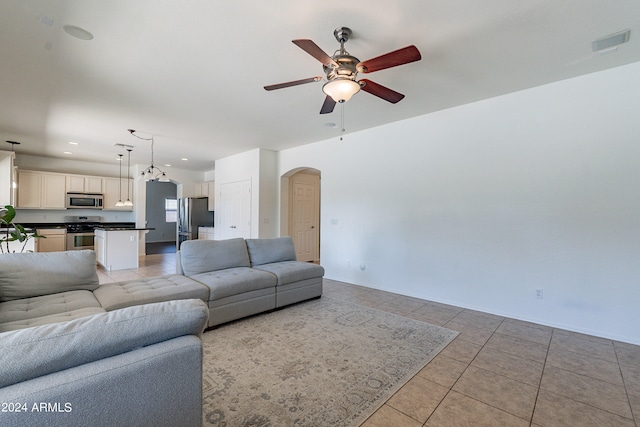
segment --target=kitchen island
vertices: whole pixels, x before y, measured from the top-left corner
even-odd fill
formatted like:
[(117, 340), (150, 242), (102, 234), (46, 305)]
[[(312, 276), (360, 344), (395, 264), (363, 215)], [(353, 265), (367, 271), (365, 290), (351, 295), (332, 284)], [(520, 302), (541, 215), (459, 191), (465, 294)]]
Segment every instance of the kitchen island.
[(138, 268), (139, 264), (139, 253), (138, 249), (140, 233), (146, 233), (150, 228), (105, 227), (104, 227), (97, 227), (95, 230), (95, 247), (96, 257), (99, 264), (109, 271), (127, 269)]

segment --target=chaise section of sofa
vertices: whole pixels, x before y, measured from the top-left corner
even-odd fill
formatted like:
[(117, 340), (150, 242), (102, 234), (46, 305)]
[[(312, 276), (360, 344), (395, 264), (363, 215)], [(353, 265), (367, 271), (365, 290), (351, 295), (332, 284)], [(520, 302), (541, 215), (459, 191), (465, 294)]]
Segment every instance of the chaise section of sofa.
[(251, 315), (274, 309), (276, 305), (276, 289), (277, 280), (275, 276), (267, 272), (251, 268), (249, 257), (244, 239), (238, 238), (225, 240), (192, 240), (183, 242), (180, 250), (177, 254), (177, 268), (178, 272), (205, 285), (209, 288), (208, 304), (210, 313), (209, 326), (214, 326)]
[(316, 264), (296, 261), (296, 252), (292, 237), (281, 237), (268, 239), (247, 239), (246, 244), (252, 268), (270, 273), (277, 277), (276, 300), (276, 308), (281, 307), (309, 299), (320, 297), (322, 293), (322, 283), (324, 272), (324, 268)]
[(76, 426), (147, 425), (161, 426), (201, 425), (202, 405), (202, 345), (200, 336), (207, 323), (208, 309), (205, 303), (196, 299), (141, 305), (62, 322), (8, 332), (0, 333), (0, 402), (20, 403), (20, 409), (0, 415), (3, 425), (49, 426), (54, 425)]
[(132, 306), (173, 300), (188, 299), (199, 299), (206, 303), (209, 298), (209, 288), (201, 283), (183, 275), (173, 274), (169, 275), (137, 279), (121, 282), (104, 284), (94, 291), (94, 295), (104, 309), (108, 311)]

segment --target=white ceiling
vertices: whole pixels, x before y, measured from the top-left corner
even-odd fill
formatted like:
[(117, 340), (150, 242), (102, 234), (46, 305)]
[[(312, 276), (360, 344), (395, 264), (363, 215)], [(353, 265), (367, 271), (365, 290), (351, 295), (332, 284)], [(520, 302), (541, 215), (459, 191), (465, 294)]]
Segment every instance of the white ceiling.
[[(114, 143), (134, 145), (132, 163), (150, 163), (150, 143), (133, 138), (125, 129), (133, 128), (155, 136), (155, 164), (195, 170), (212, 170), (217, 159), (259, 147), (278, 150), (340, 136), (341, 107), (328, 115), (318, 114), (324, 99), (322, 81), (268, 92), (262, 86), (322, 75), (322, 65), (290, 41), (301, 38), (311, 39), (330, 55), (339, 47), (332, 30), (345, 25), (354, 32), (345, 48), (362, 61), (413, 43), (423, 55), (421, 61), (361, 76), (407, 95), (405, 99), (394, 105), (362, 91), (344, 106), (346, 141), (352, 132), (640, 60), (640, 0), (413, 0), (391, 1), (354, 0), (332, 3), (298, 0), (249, 1), (153, 0), (4, 0), (0, 1), (0, 140), (21, 141), (16, 152), (113, 164), (120, 150)], [(630, 41), (607, 54), (593, 53), (592, 40), (630, 28)], [(95, 37), (89, 41), (75, 39), (62, 30), (67, 23), (89, 30)]]

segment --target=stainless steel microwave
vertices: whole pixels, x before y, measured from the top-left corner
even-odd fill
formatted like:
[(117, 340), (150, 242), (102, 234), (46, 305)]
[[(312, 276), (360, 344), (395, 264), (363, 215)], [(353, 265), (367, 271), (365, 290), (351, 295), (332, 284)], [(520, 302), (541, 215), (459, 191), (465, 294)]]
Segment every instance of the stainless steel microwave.
[(66, 209), (103, 209), (103, 194), (95, 193), (74, 193), (68, 192), (66, 199)]

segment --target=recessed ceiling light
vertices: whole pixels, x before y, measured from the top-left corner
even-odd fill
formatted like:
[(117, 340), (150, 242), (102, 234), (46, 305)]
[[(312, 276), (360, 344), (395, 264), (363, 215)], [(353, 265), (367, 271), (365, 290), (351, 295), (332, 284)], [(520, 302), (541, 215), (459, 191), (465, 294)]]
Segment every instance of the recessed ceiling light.
[(182, 161), (188, 161), (188, 158), (181, 158)]
[(64, 25), (63, 28), (64, 31), (73, 37), (82, 40), (91, 40), (94, 38), (93, 34), (79, 27), (72, 25)]
[(72, 155), (73, 153), (69, 151), (64, 151), (63, 153), (68, 155)]
[(76, 142), (71, 141), (67, 143), (71, 144), (69, 145), (80, 145)]
[(165, 167), (171, 167), (171, 164), (164, 164)]

